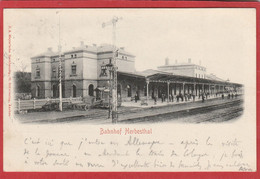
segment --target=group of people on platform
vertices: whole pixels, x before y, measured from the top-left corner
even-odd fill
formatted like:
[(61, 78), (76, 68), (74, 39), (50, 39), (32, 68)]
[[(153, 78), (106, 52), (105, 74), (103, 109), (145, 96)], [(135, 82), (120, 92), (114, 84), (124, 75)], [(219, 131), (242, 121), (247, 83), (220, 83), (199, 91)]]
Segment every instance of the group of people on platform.
[[(169, 102), (174, 102), (174, 101), (178, 102), (183, 101), (181, 102), (186, 101), (191, 101), (189, 100), (195, 101), (196, 95), (193, 93), (184, 93), (184, 95), (181, 93), (177, 94), (179, 95), (175, 95), (169, 94)], [(210, 95), (211, 94), (204, 92), (200, 92), (198, 98), (200, 99), (202, 96), (202, 100), (204, 103), (204, 100), (208, 98)], [(167, 95), (164, 94), (164, 92), (161, 96), (161, 101), (162, 103), (168, 100)], [(157, 101), (157, 97), (153, 97), (153, 98), (155, 102)]]
[[(169, 94), (169, 99), (166, 94), (162, 93), (160, 99), (162, 103), (167, 101), (168, 100), (170, 101), (168, 102), (173, 102), (188, 101), (192, 100), (194, 103), (196, 97), (195, 93), (184, 93), (184, 95), (181, 93), (180, 93), (177, 95), (175, 95)], [(215, 92), (215, 97), (221, 96), (222, 98), (223, 100), (226, 93), (227, 96), (227, 99), (232, 99), (237, 97), (239, 95), (235, 92), (217, 92), (216, 94)], [(198, 97), (198, 99), (202, 99), (202, 103), (203, 102), (212, 96), (214, 95), (207, 92), (199, 92)], [(140, 100), (139, 95), (136, 93), (134, 97), (135, 102), (138, 102), (136, 101)], [(154, 104), (157, 104), (157, 100), (158, 100), (156, 96), (153, 96)]]
[[(175, 95), (169, 94), (169, 99), (166, 97), (168, 96), (163, 93), (161, 96), (161, 101), (162, 103), (168, 100), (170, 101), (168, 102), (174, 102), (174, 101), (178, 102), (182, 101), (188, 101), (192, 100), (194, 103), (196, 96), (194, 93), (184, 93), (184, 95), (181, 93), (180, 93), (177, 95)], [(227, 93), (227, 99), (233, 99), (235, 96), (235, 98), (239, 95), (235, 92), (234, 92), (220, 92), (216, 93), (215, 97), (218, 97), (220, 94), (223, 100), (224, 99), (225, 93)], [(202, 103), (203, 102), (212, 96), (214, 95), (207, 92), (200, 92), (198, 95), (198, 99), (202, 99)], [(157, 98), (155, 95), (153, 98), (155, 105), (157, 102)]]
[(220, 92), (216, 93), (216, 97), (221, 95), (222, 99), (226, 98), (225, 97), (226, 94), (228, 100), (229, 99), (237, 98), (238, 94), (236, 91), (232, 91), (228, 92), (229, 91), (225, 92)]

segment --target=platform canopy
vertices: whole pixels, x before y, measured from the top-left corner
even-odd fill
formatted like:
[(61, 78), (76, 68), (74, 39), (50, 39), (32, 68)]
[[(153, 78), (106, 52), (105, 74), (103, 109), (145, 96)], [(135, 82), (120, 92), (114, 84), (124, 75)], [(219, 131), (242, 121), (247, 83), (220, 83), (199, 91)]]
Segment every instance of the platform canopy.
[(232, 86), (241, 87), (242, 87), (242, 84), (234, 83), (226, 81), (222, 81), (214, 80), (199, 78), (184, 76), (174, 74), (165, 72), (161, 72), (157, 70), (153, 70), (155, 71), (144, 72), (146, 73), (138, 72), (134, 73), (122, 72), (118, 72), (118, 74), (123, 76), (125, 75), (131, 77), (142, 79), (146, 79), (145, 80), (150, 82), (167, 83), (167, 82), (172, 83), (177, 83), (196, 84), (216, 85)]
[(166, 82), (175, 83), (182, 83), (201, 84), (218, 85), (223, 85), (228, 86), (228, 85), (242, 86), (241, 84), (226, 82), (228, 81), (219, 81), (207, 79), (199, 78), (190, 77), (186, 76), (175, 75), (165, 74), (158, 73), (146, 77), (146, 79), (150, 81), (151, 82), (161, 82), (168, 83)]

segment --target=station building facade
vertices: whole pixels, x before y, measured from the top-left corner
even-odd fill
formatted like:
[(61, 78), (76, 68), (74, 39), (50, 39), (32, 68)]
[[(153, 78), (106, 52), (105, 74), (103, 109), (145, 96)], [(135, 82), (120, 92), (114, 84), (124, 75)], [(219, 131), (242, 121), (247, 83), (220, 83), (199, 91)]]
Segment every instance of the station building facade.
[(169, 72), (177, 75), (181, 75), (186, 76), (198, 78), (206, 78), (206, 67), (205, 67), (200, 64), (199, 65), (197, 64), (191, 63), (191, 58), (189, 58), (187, 63), (178, 63), (176, 59), (174, 64), (170, 64), (169, 62), (169, 58), (167, 58), (165, 59), (165, 63), (163, 66), (159, 66), (158, 69), (159, 70), (166, 72)]
[[(190, 59), (187, 64), (169, 65), (169, 61), (167, 58), (164, 66), (158, 67), (158, 70), (151, 69), (140, 72), (135, 70), (135, 56), (127, 51), (123, 48), (119, 48), (117, 52), (118, 82), (117, 88), (118, 96), (124, 101), (129, 101), (136, 95), (140, 98), (161, 98), (163, 93), (165, 96), (189, 93), (194, 93), (198, 95), (200, 91), (206, 91), (212, 93), (223, 91), (228, 87), (236, 90), (243, 86), (240, 84), (232, 83), (215, 79), (208, 79), (206, 73), (206, 68), (200, 65), (191, 64)], [(111, 81), (108, 66), (113, 56), (113, 46), (108, 44), (98, 46), (94, 44), (89, 46), (81, 42), (80, 46), (64, 52), (61, 54), (62, 80), (62, 94), (64, 98), (75, 97), (88, 97), (103, 98), (103, 95), (110, 89)], [(54, 52), (50, 48), (45, 52), (31, 58), (31, 79), (32, 83), (31, 88), (32, 96), (36, 98), (59, 98), (59, 54)]]
[[(81, 42), (80, 47), (74, 48), (70, 51), (66, 51), (61, 54), (62, 70), (62, 93), (64, 98), (73, 97), (97, 96), (96, 92), (98, 89), (107, 88), (109, 84), (109, 71), (106, 66), (110, 61), (113, 56), (113, 46), (105, 44), (100, 46), (94, 44), (90, 46)], [(32, 71), (31, 80), (32, 84), (31, 86), (32, 96), (36, 98), (57, 98), (59, 95), (59, 54), (54, 52), (50, 48), (45, 52), (43, 53), (31, 58), (31, 73)], [(125, 51), (124, 48), (119, 48), (118, 53), (117, 62), (118, 70), (133, 73), (135, 72), (135, 56)]]

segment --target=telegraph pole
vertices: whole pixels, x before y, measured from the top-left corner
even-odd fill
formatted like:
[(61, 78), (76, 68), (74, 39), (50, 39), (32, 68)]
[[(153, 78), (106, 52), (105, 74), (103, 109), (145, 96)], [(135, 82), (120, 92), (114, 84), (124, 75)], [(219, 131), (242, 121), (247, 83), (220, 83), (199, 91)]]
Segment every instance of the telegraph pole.
[(109, 25), (112, 25), (113, 27), (113, 36), (112, 34), (113, 42), (113, 58), (112, 62), (113, 66), (112, 78), (113, 80), (112, 91), (112, 123), (117, 123), (118, 118), (117, 109), (117, 62), (116, 58), (117, 58), (116, 37), (116, 23), (122, 18), (114, 17), (112, 20), (106, 23), (103, 23), (102, 26), (103, 28)]
[(59, 16), (59, 44), (58, 48), (59, 56), (59, 110), (62, 111), (62, 64), (61, 53), (61, 49), (60, 34), (60, 13)]

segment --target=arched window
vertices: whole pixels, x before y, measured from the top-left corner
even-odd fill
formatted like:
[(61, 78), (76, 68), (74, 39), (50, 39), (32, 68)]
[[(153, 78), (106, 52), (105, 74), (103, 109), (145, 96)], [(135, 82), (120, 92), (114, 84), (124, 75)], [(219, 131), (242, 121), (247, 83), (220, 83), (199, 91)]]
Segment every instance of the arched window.
[(73, 85), (72, 88), (72, 96), (75, 97), (76, 97), (76, 85)]
[(37, 85), (36, 88), (36, 97), (40, 97), (40, 86)]
[(127, 85), (127, 96), (130, 97), (132, 96), (132, 92), (131, 85)]
[(90, 84), (88, 88), (89, 97), (90, 96), (94, 96), (94, 85), (92, 84)]

